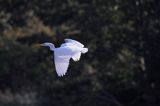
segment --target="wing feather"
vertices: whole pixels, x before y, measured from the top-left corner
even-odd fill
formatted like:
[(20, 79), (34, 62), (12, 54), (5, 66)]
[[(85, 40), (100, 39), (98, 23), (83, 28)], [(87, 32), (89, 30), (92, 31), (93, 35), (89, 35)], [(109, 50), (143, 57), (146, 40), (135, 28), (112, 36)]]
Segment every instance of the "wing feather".
[(67, 43), (71, 43), (76, 46), (84, 48), (83, 47), (85, 46), (83, 44), (75, 40), (69, 39), (65, 39), (66, 44)]
[(56, 71), (58, 75), (58, 76), (62, 76), (66, 74), (69, 64), (70, 57), (68, 56), (60, 56), (57, 54), (54, 55), (55, 65)]
[(73, 54), (72, 59), (75, 61), (79, 61), (81, 56), (81, 53), (78, 53), (74, 55)]

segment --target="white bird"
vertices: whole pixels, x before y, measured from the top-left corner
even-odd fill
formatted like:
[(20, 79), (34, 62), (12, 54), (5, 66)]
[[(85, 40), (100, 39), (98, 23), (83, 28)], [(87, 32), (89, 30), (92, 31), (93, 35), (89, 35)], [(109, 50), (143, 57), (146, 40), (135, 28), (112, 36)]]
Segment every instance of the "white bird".
[(65, 43), (61, 44), (61, 46), (57, 48), (55, 48), (54, 44), (46, 42), (47, 43), (42, 43), (41, 46), (47, 46), (51, 49), (50, 50), (54, 52), (54, 59), (56, 71), (58, 75), (58, 76), (62, 76), (66, 74), (69, 64), (71, 58), (75, 61), (79, 61), (81, 56), (81, 53), (83, 53), (83, 54), (87, 52), (88, 52), (88, 48), (84, 48), (84, 45), (79, 42), (75, 40), (69, 39), (65, 39)]

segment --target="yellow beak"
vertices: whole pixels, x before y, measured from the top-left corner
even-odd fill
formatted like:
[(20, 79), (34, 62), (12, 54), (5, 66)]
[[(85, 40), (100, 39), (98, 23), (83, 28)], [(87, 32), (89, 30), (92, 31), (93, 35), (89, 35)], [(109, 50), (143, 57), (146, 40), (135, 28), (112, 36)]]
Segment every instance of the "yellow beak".
[(33, 47), (38, 47), (45, 46), (43, 44), (34, 44)]

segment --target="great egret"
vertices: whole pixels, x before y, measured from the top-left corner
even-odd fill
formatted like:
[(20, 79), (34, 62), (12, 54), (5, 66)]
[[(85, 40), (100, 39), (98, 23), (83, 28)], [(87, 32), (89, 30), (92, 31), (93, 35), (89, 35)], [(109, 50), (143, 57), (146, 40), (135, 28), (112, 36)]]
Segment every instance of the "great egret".
[(75, 61), (79, 61), (81, 56), (81, 53), (83, 53), (83, 54), (87, 52), (88, 52), (88, 48), (84, 48), (84, 45), (79, 42), (75, 40), (69, 39), (65, 39), (65, 43), (61, 44), (61, 46), (57, 48), (55, 48), (54, 44), (46, 42), (46, 43), (39, 44), (42, 46), (46, 46), (50, 48), (50, 50), (54, 52), (54, 59), (56, 71), (58, 75), (58, 76), (62, 76), (66, 74), (69, 64), (69, 62), (71, 58)]

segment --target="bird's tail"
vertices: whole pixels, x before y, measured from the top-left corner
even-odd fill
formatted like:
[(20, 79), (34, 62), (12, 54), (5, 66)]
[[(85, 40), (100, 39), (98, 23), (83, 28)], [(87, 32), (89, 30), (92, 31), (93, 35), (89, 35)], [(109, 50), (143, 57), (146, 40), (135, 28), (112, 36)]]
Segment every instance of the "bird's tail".
[(83, 53), (83, 54), (88, 52), (88, 48), (83, 48), (81, 52)]

